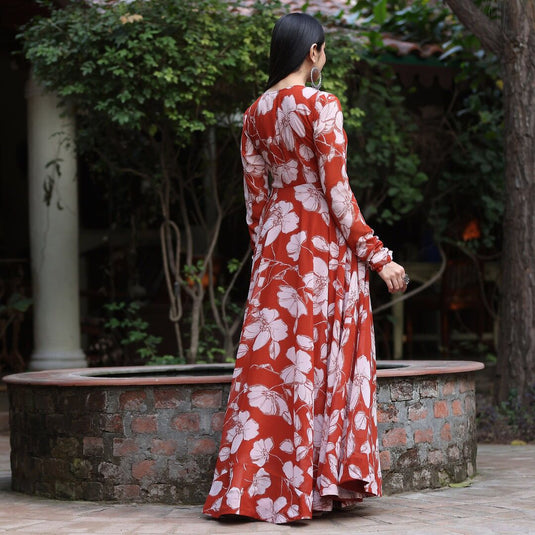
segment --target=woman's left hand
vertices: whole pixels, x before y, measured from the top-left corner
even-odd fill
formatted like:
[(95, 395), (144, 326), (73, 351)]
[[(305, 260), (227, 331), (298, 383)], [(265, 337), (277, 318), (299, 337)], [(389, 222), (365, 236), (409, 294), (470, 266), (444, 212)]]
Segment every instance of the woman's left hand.
[(400, 265), (392, 261), (383, 266), (382, 270), (378, 274), (384, 281), (390, 293), (403, 292), (407, 289), (406, 276), (405, 269)]

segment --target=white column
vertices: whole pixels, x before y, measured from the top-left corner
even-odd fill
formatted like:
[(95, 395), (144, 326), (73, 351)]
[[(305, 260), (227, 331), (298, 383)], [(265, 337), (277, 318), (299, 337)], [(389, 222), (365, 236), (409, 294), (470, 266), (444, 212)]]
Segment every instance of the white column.
[[(57, 97), (53, 94), (47, 93), (31, 78), (27, 84), (29, 184), (29, 212), (33, 294), (34, 348), (29, 367), (32, 371), (87, 366), (80, 340), (78, 238), (78, 210), (76, 164), (74, 149), (74, 120), (69, 114), (61, 116), (63, 109), (59, 109)], [(50, 189), (49, 202), (45, 202), (45, 186)], [(55, 164), (50, 162), (57, 162), (59, 174)]]

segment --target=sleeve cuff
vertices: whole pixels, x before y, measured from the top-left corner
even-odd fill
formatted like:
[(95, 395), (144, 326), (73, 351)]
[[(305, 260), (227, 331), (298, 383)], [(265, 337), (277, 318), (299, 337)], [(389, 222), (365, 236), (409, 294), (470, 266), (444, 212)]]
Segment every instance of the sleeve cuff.
[(383, 247), (372, 256), (369, 260), (369, 265), (372, 270), (378, 273), (382, 270), (385, 265), (389, 263), (393, 260), (393, 252), (385, 247)]

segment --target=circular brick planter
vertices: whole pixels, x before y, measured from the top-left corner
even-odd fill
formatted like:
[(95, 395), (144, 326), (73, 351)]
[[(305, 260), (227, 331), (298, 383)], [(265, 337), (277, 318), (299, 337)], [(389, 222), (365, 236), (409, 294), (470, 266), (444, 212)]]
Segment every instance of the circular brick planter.
[[(231, 379), (232, 365), (198, 365), (64, 370), (24, 373), (6, 377), (10, 403), (12, 490), (53, 498), (171, 503), (202, 503), (210, 487)], [(484, 366), (475, 362), (428, 361), (380, 361), (378, 373), (378, 405), (379, 439), (385, 493), (436, 487), (463, 480), (475, 472), (476, 447), (475, 430), (475, 392), (474, 373)]]

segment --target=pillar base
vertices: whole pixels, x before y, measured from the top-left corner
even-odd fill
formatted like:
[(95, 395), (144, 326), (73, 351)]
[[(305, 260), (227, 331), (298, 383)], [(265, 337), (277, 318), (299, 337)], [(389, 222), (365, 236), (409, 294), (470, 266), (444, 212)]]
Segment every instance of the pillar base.
[(58, 369), (71, 368), (83, 368), (87, 367), (87, 361), (85, 355), (81, 349), (80, 350), (66, 351), (42, 351), (33, 353), (28, 367), (29, 371), (37, 371)]

